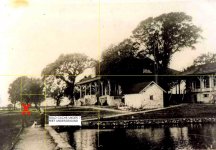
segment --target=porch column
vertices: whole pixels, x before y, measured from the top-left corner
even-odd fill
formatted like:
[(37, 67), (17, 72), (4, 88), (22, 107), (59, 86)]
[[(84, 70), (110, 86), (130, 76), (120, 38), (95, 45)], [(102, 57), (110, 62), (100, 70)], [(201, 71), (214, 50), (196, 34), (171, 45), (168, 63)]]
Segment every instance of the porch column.
[(212, 89), (214, 89), (215, 84), (214, 83), (215, 77), (216, 76), (212, 75)]
[(91, 94), (91, 89), (92, 83), (90, 83), (89, 87), (90, 85), (90, 96)]
[(193, 81), (191, 84), (191, 89), (194, 91), (195, 88), (194, 83)]
[(204, 89), (204, 85), (203, 78), (202, 77), (198, 77), (198, 78), (200, 82), (200, 89), (202, 92), (203, 87)]
[(111, 84), (109, 80), (108, 81), (108, 94), (111, 95)]
[(96, 95), (99, 91), (98, 87), (96, 82), (94, 83), (95, 89), (95, 93)]
[(103, 82), (101, 82), (101, 94), (103, 97)]
[(85, 95), (86, 97), (87, 90), (87, 86), (85, 84)]
[(82, 86), (80, 84), (80, 99), (82, 96)]
[(213, 75), (209, 76), (209, 84), (210, 90), (214, 87), (213, 82), (213, 76), (211, 76)]
[(120, 96), (122, 94), (122, 90), (120, 85), (118, 85), (118, 90)]
[(182, 93), (181, 92), (181, 90), (180, 83), (181, 85), (181, 80), (179, 80), (179, 85), (178, 83), (179, 89), (179, 93), (178, 94)]

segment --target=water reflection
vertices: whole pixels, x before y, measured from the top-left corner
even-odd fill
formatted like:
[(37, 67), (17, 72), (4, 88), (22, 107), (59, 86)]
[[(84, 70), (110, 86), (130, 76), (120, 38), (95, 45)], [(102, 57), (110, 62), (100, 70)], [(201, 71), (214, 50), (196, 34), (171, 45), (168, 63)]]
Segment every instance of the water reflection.
[(188, 127), (176, 128), (178, 127), (172, 127), (174, 128), (169, 128), (170, 132), (170, 136), (171, 136), (174, 142), (175, 148), (178, 149), (192, 149), (192, 146), (190, 145), (188, 131)]
[(120, 129), (100, 130), (99, 133), (97, 129), (83, 129), (75, 131), (71, 131), (60, 133), (76, 150), (92, 150), (101, 149), (106, 150), (125, 149), (123, 150), (131, 149), (135, 150), (142, 149), (165, 149), (163, 150), (172, 149), (216, 149), (216, 125), (208, 124), (204, 125), (198, 124), (194, 124), (196, 125), (192, 125), (181, 127), (165, 127), (155, 128), (133, 129)]
[(74, 141), (75, 143), (74, 144), (76, 148), (77, 149), (88, 150), (92, 150), (96, 148), (97, 147), (96, 143), (97, 139), (96, 137), (97, 135), (97, 131), (93, 130), (81, 130), (79, 131), (74, 133), (74, 137), (75, 141)]

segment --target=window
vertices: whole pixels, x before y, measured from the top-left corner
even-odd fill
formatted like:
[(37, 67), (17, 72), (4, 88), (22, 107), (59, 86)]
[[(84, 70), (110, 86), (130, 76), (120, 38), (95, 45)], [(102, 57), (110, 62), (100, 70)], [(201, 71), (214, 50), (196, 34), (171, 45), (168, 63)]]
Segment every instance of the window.
[(204, 99), (205, 98), (209, 96), (209, 94), (203, 94)]
[(153, 100), (153, 95), (150, 95), (150, 100)]

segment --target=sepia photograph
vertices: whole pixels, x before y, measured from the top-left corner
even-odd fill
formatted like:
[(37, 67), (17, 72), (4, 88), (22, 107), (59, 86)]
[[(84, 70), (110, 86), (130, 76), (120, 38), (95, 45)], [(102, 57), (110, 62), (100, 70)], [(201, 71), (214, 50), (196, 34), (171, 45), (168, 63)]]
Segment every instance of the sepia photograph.
[(0, 134), (0, 150), (176, 150), (216, 150), (216, 4), (216, 0), (0, 0)]

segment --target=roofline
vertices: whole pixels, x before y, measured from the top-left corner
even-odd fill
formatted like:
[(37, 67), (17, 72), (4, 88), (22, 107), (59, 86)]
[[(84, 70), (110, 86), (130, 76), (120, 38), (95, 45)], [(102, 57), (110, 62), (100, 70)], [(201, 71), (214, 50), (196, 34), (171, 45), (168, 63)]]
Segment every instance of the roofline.
[[(195, 73), (191, 73), (190, 74), (190, 69), (188, 70), (186, 70), (181, 73), (181, 75), (203, 75), (208, 74), (215, 73), (215, 70), (210, 69), (207, 73), (197, 73), (199, 74)], [(216, 62), (213, 63), (208, 63), (195, 66), (194, 67), (193, 65), (194, 69), (191, 69), (192, 70), (196, 69), (195, 72), (198, 71), (196, 70), (206, 66), (214, 64), (216, 64)], [(187, 73), (188, 71), (189, 73)]]
[(215, 75), (216, 73), (215, 71), (210, 71), (212, 72), (204, 73), (193, 73), (181, 74), (181, 76), (186, 76), (193, 75), (196, 76), (194, 75), (200, 76), (211, 75)]
[(76, 85), (80, 85), (91, 82), (92, 81), (98, 80), (101, 79), (101, 76), (97, 76), (93, 78), (91, 78), (89, 79), (84, 81), (80, 81), (74, 84)]
[(142, 90), (140, 92), (144, 90), (152, 84), (150, 83), (153, 83), (159, 87), (160, 89), (166, 93), (166, 91), (155, 82), (154, 81), (150, 81), (148, 85)]

